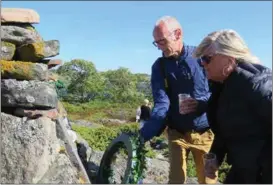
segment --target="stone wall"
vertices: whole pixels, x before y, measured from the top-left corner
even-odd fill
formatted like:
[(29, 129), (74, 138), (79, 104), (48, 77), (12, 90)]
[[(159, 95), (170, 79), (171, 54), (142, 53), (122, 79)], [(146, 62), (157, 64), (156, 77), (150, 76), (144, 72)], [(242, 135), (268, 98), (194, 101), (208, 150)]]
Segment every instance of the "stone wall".
[(60, 45), (59, 40), (49, 40), (45, 41), (33, 25), (40, 23), (40, 17), (36, 11), (28, 9), (6, 8), (1, 8), (1, 99), (1, 183), (22, 183), (26, 184), (31, 183), (60, 183), (64, 184), (69, 183), (90, 183), (86, 173), (77, 152), (77, 148), (68, 135), (66, 112), (58, 98), (54, 84), (55, 78), (51, 77), (49, 69), (62, 63), (61, 60), (51, 58), (59, 55)]

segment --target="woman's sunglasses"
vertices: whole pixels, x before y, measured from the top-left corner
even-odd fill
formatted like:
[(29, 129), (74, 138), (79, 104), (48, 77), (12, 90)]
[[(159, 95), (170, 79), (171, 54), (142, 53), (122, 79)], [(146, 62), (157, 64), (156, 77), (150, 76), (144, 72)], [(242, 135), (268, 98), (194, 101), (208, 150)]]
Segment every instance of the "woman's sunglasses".
[(201, 58), (201, 62), (204, 63), (209, 64), (211, 61), (213, 56), (202, 56)]

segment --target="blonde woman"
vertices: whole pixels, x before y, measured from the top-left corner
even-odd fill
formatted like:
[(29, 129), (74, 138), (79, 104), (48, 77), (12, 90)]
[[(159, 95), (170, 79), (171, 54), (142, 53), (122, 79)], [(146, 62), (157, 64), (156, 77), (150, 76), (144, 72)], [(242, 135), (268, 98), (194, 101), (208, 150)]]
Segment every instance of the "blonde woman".
[(205, 171), (207, 176), (214, 176), (214, 173), (221, 164), (226, 154), (228, 163), (233, 166), (227, 176), (225, 183), (234, 183), (238, 184), (245, 183), (249, 184), (260, 183), (267, 183), (272, 184), (272, 71), (262, 65), (257, 57), (253, 56), (243, 39), (233, 30), (221, 30), (209, 34), (200, 44), (195, 50), (194, 55), (197, 58), (201, 58), (202, 64), (206, 71), (208, 78), (211, 82), (211, 88), (212, 94), (209, 100), (207, 115), (210, 126), (213, 131), (215, 136), (210, 152), (217, 155), (218, 165), (205, 165)]

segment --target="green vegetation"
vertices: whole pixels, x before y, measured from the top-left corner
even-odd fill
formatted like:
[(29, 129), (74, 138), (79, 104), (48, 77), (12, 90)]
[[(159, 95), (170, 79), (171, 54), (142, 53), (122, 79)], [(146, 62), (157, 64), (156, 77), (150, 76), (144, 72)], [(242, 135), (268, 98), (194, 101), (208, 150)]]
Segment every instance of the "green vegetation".
[(138, 125), (133, 123), (131, 124), (127, 124), (117, 127), (110, 127), (90, 128), (76, 125), (72, 125), (72, 129), (81, 135), (89, 144), (90, 147), (91, 145), (93, 149), (96, 150), (104, 151), (111, 142), (114, 139), (120, 134), (123, 132), (130, 133), (134, 133), (138, 131)]
[(64, 101), (75, 104), (84, 103), (97, 100), (101, 101), (105, 101), (113, 103), (125, 103), (129, 104), (134, 103), (138, 103), (142, 102), (145, 98), (151, 99), (150, 79), (149, 75), (143, 74), (133, 74), (126, 68), (120, 68), (116, 70), (109, 70), (105, 72), (98, 72), (96, 69), (94, 64), (90, 61), (83, 60), (79, 59), (76, 59), (69, 62), (66, 62), (60, 67), (55, 71), (59, 76), (61, 81), (63, 81), (65, 87), (66, 93), (62, 93), (60, 98)]
[(95, 100), (87, 103), (78, 104), (74, 104), (67, 102), (62, 102), (68, 114), (68, 118), (72, 120), (79, 120), (77, 119), (85, 120), (97, 123), (100, 123), (100, 120), (104, 118), (114, 119), (125, 120), (128, 122), (134, 122), (135, 120), (135, 115), (137, 104), (114, 103), (112, 103), (104, 101)]

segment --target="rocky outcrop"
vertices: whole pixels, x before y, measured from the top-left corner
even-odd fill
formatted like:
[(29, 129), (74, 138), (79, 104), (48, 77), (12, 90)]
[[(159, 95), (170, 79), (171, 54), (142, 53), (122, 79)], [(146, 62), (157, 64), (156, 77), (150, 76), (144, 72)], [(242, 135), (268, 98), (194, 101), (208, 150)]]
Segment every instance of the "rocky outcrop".
[(59, 154), (51, 167), (43, 177), (38, 183), (45, 184), (49, 183), (52, 184), (75, 184), (80, 182), (77, 179), (79, 178), (76, 176), (77, 172), (73, 167), (73, 166), (70, 161), (65, 154)]
[(1, 161), (2, 167), (1, 178), (2, 176), (1, 182), (8, 183), (36, 183), (43, 176), (55, 159), (60, 145), (58, 142), (56, 134), (55, 123), (49, 119), (44, 117), (39, 118), (34, 120), (30, 120), (25, 117), (21, 118), (16, 117), (5, 113), (1, 113), (2, 133), (2, 140)]
[(8, 79), (6, 80), (2, 80), (1, 87), (1, 103), (2, 107), (11, 107), (34, 108), (45, 109), (52, 108), (56, 108), (58, 100), (56, 91), (52, 85), (45, 82), (37, 81), (19, 81), (12, 79)]
[[(50, 62), (48, 58), (59, 54), (59, 41), (54, 40), (50, 41), (43, 41), (43, 39), (30, 23), (39, 23), (39, 17), (35, 14), (33, 10), (15, 9), (1, 11), (1, 39), (5, 42), (1, 42), (1, 137), (1, 183), (7, 183), (16, 184), (22, 183), (26, 184), (37, 183), (59, 183), (64, 184), (71, 183), (75, 184), (82, 183), (90, 183), (84, 167), (77, 151), (77, 147), (68, 133), (70, 128), (66, 126), (67, 114), (57, 96), (54, 81), (50, 80), (48, 63), (44, 61)], [(60, 64), (61, 62), (55, 64), (51, 62), (50, 66)]]
[(58, 40), (50, 40), (52, 41), (38, 42), (22, 45), (22, 46), (17, 48), (17, 53), (19, 58), (23, 61), (32, 61), (36, 62), (42, 59), (55, 56), (59, 54), (59, 48), (60, 48)]
[(21, 61), (42, 63), (47, 65), (48, 63), (50, 69), (53, 66), (59, 65), (63, 62), (59, 59), (53, 59), (50, 57), (58, 56), (60, 48), (60, 44), (58, 40), (51, 40), (45, 41), (36, 29), (33, 24), (36, 23), (36, 24), (40, 22), (39, 14), (35, 11), (30, 9), (14, 8), (1, 8), (1, 60), (12, 61)]
[(1, 23), (9, 23), (13, 22), (18, 23), (38, 23), (40, 22), (40, 18), (39, 14), (35, 11), (31, 9), (13, 8), (2, 8), (1, 11)]
[(5, 41), (6, 42), (15, 44), (16, 46), (20, 46), (24, 44), (34, 43), (35, 42), (39, 42), (43, 41), (42, 37), (40, 35), (32, 25), (28, 24), (3, 24), (5, 25), (1, 25), (1, 41)]

